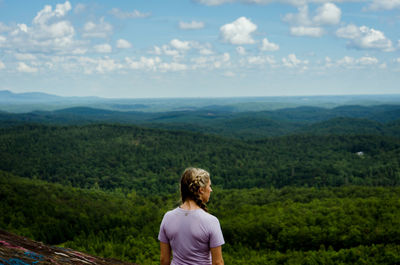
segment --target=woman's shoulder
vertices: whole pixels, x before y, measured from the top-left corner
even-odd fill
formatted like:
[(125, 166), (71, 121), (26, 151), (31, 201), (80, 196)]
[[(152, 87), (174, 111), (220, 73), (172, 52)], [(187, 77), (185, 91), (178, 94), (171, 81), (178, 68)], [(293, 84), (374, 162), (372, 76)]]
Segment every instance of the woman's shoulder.
[(219, 222), (218, 218), (215, 216), (203, 210), (199, 211), (199, 213), (202, 217), (203, 218), (207, 220), (208, 221), (215, 222)]

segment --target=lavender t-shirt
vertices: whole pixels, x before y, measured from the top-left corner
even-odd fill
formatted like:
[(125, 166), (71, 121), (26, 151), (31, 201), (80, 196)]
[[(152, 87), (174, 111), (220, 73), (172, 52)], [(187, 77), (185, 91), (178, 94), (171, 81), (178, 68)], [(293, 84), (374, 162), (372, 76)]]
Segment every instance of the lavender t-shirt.
[(205, 265), (212, 264), (211, 257), (210, 248), (218, 247), (224, 244), (224, 240), (218, 219), (214, 216), (201, 209), (193, 210), (186, 210), (179, 208), (169, 211), (165, 214), (161, 224), (158, 239), (162, 242), (170, 244), (173, 252), (173, 257), (171, 265)]

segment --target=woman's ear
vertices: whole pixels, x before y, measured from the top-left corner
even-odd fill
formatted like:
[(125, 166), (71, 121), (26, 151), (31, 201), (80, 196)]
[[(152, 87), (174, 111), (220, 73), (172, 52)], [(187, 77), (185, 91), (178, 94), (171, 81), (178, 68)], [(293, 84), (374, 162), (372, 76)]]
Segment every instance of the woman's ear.
[(199, 189), (199, 194), (203, 194), (204, 193), (204, 189), (205, 188), (201, 187)]

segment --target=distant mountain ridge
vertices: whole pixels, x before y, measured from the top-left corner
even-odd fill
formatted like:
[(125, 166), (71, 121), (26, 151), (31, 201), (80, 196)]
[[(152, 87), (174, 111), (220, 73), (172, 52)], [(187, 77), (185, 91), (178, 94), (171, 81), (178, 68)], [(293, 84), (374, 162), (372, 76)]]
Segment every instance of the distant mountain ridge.
[(221, 110), (215, 110), (204, 108), (199, 110), (160, 112), (120, 111), (87, 107), (76, 107), (52, 111), (38, 111), (21, 114), (15, 114), (0, 112), (0, 127), (6, 127), (23, 123), (61, 124), (66, 125), (74, 124), (107, 123), (133, 124), (146, 127), (172, 130), (191, 131), (245, 139), (250, 139), (293, 134), (316, 134), (320, 135), (333, 134), (371, 134), (400, 136), (400, 105), (381, 105), (377, 106), (343, 106), (331, 109), (316, 107), (305, 107), (289, 108), (271, 111), (247, 112), (232, 112)]
[(0, 90), (0, 110), (16, 113), (25, 113), (40, 110), (49, 111), (63, 109), (73, 107), (88, 107), (122, 111), (164, 112), (169, 111), (211, 110), (215, 111), (236, 112), (275, 110), (287, 108), (302, 107), (315, 107), (332, 108), (345, 105), (360, 105), (367, 106), (389, 104), (395, 105), (400, 103), (400, 94), (390, 95), (348, 95), (326, 96), (291, 96), (235, 97), (215, 98), (211, 97), (173, 98), (138, 98), (121, 96), (120, 98), (105, 98), (93, 96), (85, 97), (71, 96), (73, 97), (66, 97), (39, 92), (15, 93), (8, 90)]
[(0, 103), (39, 103), (58, 102), (76, 100), (97, 100), (101, 98), (95, 97), (64, 97), (45, 93), (39, 92), (14, 93), (8, 90), (0, 90)]

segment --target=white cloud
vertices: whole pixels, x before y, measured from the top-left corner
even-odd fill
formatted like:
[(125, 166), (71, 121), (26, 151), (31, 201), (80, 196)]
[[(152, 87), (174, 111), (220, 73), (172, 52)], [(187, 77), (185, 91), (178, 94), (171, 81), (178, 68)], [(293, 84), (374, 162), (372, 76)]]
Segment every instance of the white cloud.
[(96, 68), (97, 72), (102, 73), (110, 72), (115, 70), (118, 69), (122, 68), (122, 65), (118, 63), (115, 62), (115, 60), (108, 58), (104, 59), (99, 59), (97, 62), (97, 66)]
[(298, 67), (302, 65), (307, 65), (308, 63), (308, 61), (306, 60), (303, 61), (297, 58), (295, 54), (290, 54), (286, 57), (281, 59), (284, 66), (291, 68)]
[(17, 60), (24, 61), (28, 60), (31, 61), (37, 60), (37, 57), (35, 55), (27, 53), (18, 53), (14, 54), (14, 55)]
[(400, 0), (373, 0), (371, 4), (366, 8), (369, 10), (391, 10), (400, 7)]
[(361, 32), (359, 28), (353, 24), (349, 24), (349, 25), (340, 28), (336, 31), (336, 35), (341, 38), (353, 39), (360, 38), (361, 36)]
[(355, 59), (352, 57), (346, 56), (341, 59), (337, 61), (337, 64), (340, 65), (353, 65), (355, 63)]
[(393, 51), (394, 49), (391, 40), (386, 38), (383, 32), (365, 26), (357, 27), (351, 24), (350, 25), (338, 29), (336, 32), (337, 37), (349, 39), (350, 41), (348, 45), (351, 47), (362, 49), (376, 49), (386, 51)]
[(145, 18), (150, 16), (152, 14), (148, 13), (143, 13), (137, 10), (133, 10), (132, 12), (125, 12), (121, 10), (118, 8), (113, 8), (110, 12), (110, 14), (114, 15), (116, 17), (121, 19), (134, 18)]
[(376, 65), (381, 68), (383, 67), (381, 66), (386, 64), (383, 64), (379, 65), (378, 66), (379, 60), (375, 57), (365, 56), (357, 59), (353, 57), (346, 56), (341, 59), (337, 60), (336, 64), (337, 66), (341, 66), (349, 68), (358, 68), (362, 67), (363, 68), (367, 66)]
[(312, 23), (309, 17), (308, 10), (308, 6), (302, 6), (298, 8), (298, 13), (296, 14), (291, 13), (287, 14), (283, 17), (283, 21), (284, 21), (290, 24), (296, 25), (300, 25), (307, 26), (312, 24)]
[(129, 41), (122, 39), (118, 39), (117, 42), (116, 47), (120, 49), (127, 49), (132, 47), (132, 45)]
[(6, 68), (5, 64), (1, 61), (0, 62), (0, 70), (5, 69)]
[(188, 22), (190, 23), (180, 21), (179, 24), (179, 28), (182, 29), (189, 30), (200, 29), (204, 28), (204, 22), (194, 21)]
[(357, 60), (357, 62), (363, 65), (369, 65), (378, 64), (378, 62), (379, 62), (377, 58), (373, 57), (365, 56), (366, 57), (361, 57), (361, 58)]
[(84, 25), (83, 32), (82, 36), (86, 38), (106, 38), (112, 34), (113, 30), (113, 29), (112, 25), (104, 21), (104, 17), (102, 17), (97, 25), (96, 23), (95, 23), (91, 21), (88, 22)]
[(38, 69), (27, 65), (27, 64), (23, 62), (19, 62), (18, 65), (17, 69), (19, 72), (34, 73), (38, 71)]
[(236, 52), (241, 55), (245, 55), (246, 53), (246, 51), (244, 47), (240, 46), (239, 46), (236, 48)]
[(292, 35), (297, 36), (303, 36), (316, 37), (320, 37), (324, 34), (324, 30), (322, 28), (318, 27), (307, 27), (302, 26), (298, 27), (294, 27), (290, 28), (290, 31)]
[(22, 53), (31, 53), (36, 52), (49, 54), (52, 53), (70, 53), (77, 48), (82, 45), (82, 42), (75, 40), (75, 30), (71, 23), (67, 20), (63, 20), (64, 18), (71, 9), (71, 4), (67, 1), (63, 4), (57, 4), (54, 10), (51, 6), (47, 5), (41, 10), (37, 14), (33, 20), (31, 26), (24, 24), (18, 24), (11, 29), (5, 43), (0, 43), (1, 47), (5, 47), (11, 50), (17, 50)]
[(143, 69), (144, 70), (151, 70), (155, 71), (156, 70), (158, 65), (161, 63), (161, 59), (158, 57), (150, 58), (144, 57), (142, 56), (139, 61), (136, 61), (130, 58), (125, 58), (125, 60), (129, 68), (137, 70)]
[(98, 44), (100, 45), (95, 45), (94, 48), (96, 52), (101, 53), (110, 53), (112, 52), (112, 48), (111, 45), (107, 44)]
[(182, 71), (187, 70), (188, 67), (184, 64), (173, 62), (169, 63), (163, 63), (159, 64), (159, 69), (162, 71)]
[(395, 62), (400, 63), (400, 57), (395, 60), (397, 61)]
[(170, 45), (174, 48), (178, 50), (185, 50), (185, 51), (190, 49), (190, 42), (186, 41), (181, 41), (177, 39), (174, 39), (170, 41)]
[(269, 42), (267, 38), (264, 38), (262, 42), (262, 44), (260, 48), (261, 51), (275, 51), (279, 50), (279, 45), (271, 42)]
[(241, 17), (231, 23), (227, 24), (226, 24), (220, 28), (220, 31), (223, 41), (228, 42), (232, 44), (242, 45), (243, 44), (251, 44), (255, 43), (255, 42), (251, 36), (252, 33), (256, 31), (257, 27), (257, 26), (248, 19), (245, 17)]
[(53, 11), (51, 6), (50, 5), (46, 5), (41, 11), (40, 10), (34, 19), (33, 18), (33, 23), (36, 24), (46, 24), (51, 18), (55, 17), (59, 18), (64, 16), (68, 13), (67, 12), (71, 10), (71, 5), (69, 1), (67, 1), (63, 4), (57, 4), (55, 10)]
[(67, 39), (71, 39), (75, 33), (75, 31), (73, 27), (69, 21), (61, 21), (48, 25), (42, 24), (40, 28), (41, 28), (39, 32), (39, 30), (34, 33), (33, 37), (39, 39), (58, 39), (66, 37)]
[(325, 4), (318, 8), (316, 16), (313, 19), (314, 22), (319, 25), (335, 25), (339, 23), (341, 18), (341, 11), (335, 4), (331, 3), (325, 3)]
[(275, 65), (276, 63), (275, 59), (271, 56), (251, 56), (247, 58), (247, 63), (253, 65), (262, 65), (266, 64)]
[(292, 25), (290, 29), (291, 34), (295, 36), (299, 36), (320, 37), (324, 34), (324, 29), (320, 26), (329, 25), (334, 25), (339, 23), (341, 18), (341, 11), (335, 4), (331, 3), (326, 3), (316, 9), (314, 17), (310, 18), (308, 8), (308, 6), (306, 5), (298, 7), (298, 13), (296, 14), (290, 13), (285, 15), (282, 20)]

